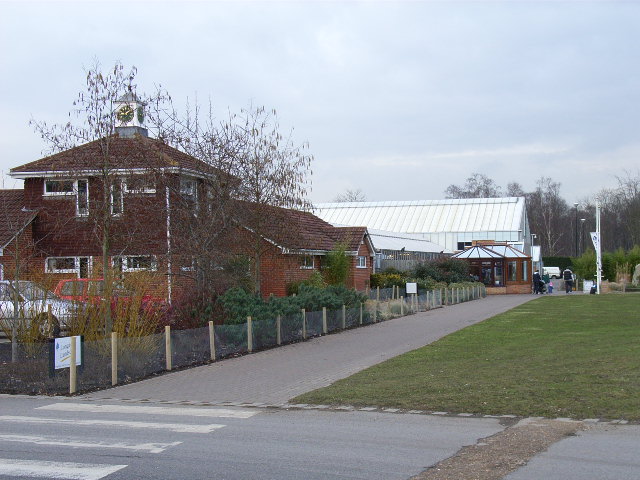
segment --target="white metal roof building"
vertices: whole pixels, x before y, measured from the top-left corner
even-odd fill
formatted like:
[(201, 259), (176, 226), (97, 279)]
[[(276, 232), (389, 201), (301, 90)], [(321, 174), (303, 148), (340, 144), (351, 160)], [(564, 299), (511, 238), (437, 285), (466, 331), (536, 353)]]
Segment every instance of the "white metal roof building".
[(531, 239), (524, 197), (506, 197), (502, 198), (488, 198), (376, 202), (351, 202), (315, 204), (314, 214), (330, 223), (354, 226), (365, 226), (372, 229), (401, 233), (415, 234), (452, 251), (462, 250), (474, 240), (491, 240), (508, 242), (526, 253), (530, 252)]
[(369, 234), (376, 250), (391, 250), (430, 253), (452, 253), (452, 251), (446, 249), (442, 246), (427, 240), (419, 235), (403, 233), (391, 232), (373, 229), (368, 229)]

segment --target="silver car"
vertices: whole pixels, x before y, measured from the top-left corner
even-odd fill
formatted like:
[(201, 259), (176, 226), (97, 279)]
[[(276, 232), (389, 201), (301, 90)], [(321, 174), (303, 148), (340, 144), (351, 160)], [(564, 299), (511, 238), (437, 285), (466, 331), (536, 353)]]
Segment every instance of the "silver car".
[[(76, 314), (77, 306), (74, 302), (61, 299), (52, 292), (32, 281), (6, 281), (0, 281), (0, 319), (5, 330), (10, 329), (13, 319), (26, 320), (27, 325), (37, 324), (39, 333), (41, 337), (59, 336), (61, 328), (65, 327), (65, 321), (71, 316)], [(16, 303), (18, 308), (17, 316), (14, 311)], [(51, 317), (47, 314), (51, 305)]]

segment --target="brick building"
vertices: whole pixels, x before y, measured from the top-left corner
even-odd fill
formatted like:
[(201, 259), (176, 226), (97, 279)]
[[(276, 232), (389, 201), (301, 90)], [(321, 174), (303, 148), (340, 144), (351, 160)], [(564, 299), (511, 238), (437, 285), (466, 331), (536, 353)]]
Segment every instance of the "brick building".
[[(138, 117), (122, 114), (116, 134), (10, 169), (11, 177), (24, 180), (24, 189), (0, 191), (0, 274), (9, 279), (15, 268), (15, 247), (22, 249), (20, 257), (23, 273), (35, 276), (45, 273), (54, 278), (101, 278), (105, 267), (114, 269), (122, 275), (143, 271), (155, 272), (152, 288), (160, 295), (171, 300), (191, 285), (194, 259), (200, 255), (187, 240), (200, 237), (199, 247), (206, 248), (208, 235), (221, 237), (216, 241), (229, 253), (251, 255), (250, 244), (262, 244), (259, 269), (262, 295), (285, 295), (287, 284), (307, 278), (321, 266), (321, 258), (342, 241), (348, 255), (353, 259), (348, 282), (351, 287), (365, 289), (372, 271), (374, 250), (365, 228), (336, 228), (309, 213), (271, 207), (259, 213), (265, 221), (259, 231), (244, 223), (240, 214), (233, 218), (233, 227), (222, 236), (216, 230), (220, 225), (206, 223), (215, 217), (211, 200), (214, 188), (216, 202), (221, 198), (231, 206), (230, 211), (242, 213), (251, 210), (251, 205), (233, 200), (233, 190), (238, 181), (199, 160), (148, 136)], [(135, 113), (139, 110), (135, 97), (123, 98), (122, 103)]]

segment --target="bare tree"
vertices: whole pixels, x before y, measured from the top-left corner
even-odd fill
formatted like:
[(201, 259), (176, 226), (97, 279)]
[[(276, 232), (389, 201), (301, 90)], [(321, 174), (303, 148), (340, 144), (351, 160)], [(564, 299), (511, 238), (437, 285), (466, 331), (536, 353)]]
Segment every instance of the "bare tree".
[(517, 182), (511, 182), (507, 184), (506, 191), (506, 195), (510, 197), (523, 197), (527, 196), (521, 184)]
[(501, 188), (490, 178), (483, 174), (477, 173), (473, 173), (465, 182), (464, 186), (458, 186), (453, 184), (447, 187), (445, 191), (445, 198), (452, 199), (458, 198), (462, 199), (467, 198), (495, 198), (501, 196)]
[(362, 202), (366, 201), (366, 197), (363, 191), (359, 189), (348, 189), (343, 193), (340, 194), (335, 197), (334, 202), (342, 203), (345, 202)]
[(242, 179), (240, 198), (248, 202), (248, 207), (243, 216), (242, 223), (254, 233), (252, 253), (255, 291), (260, 293), (260, 270), (261, 258), (266, 245), (263, 239), (273, 234), (295, 236), (296, 232), (295, 226), (286, 224), (287, 216), (283, 216), (284, 222), (279, 225), (280, 232), (272, 232), (274, 224), (265, 217), (275, 211), (268, 207), (280, 207), (292, 209), (309, 210), (312, 204), (306, 199), (310, 185), (312, 155), (308, 151), (309, 147), (307, 143), (298, 144), (294, 143), (291, 132), (286, 136), (281, 133), (275, 110), (267, 110), (263, 107), (250, 107), (241, 111), (236, 124), (241, 138), (242, 151), (237, 173), (238, 177)]
[(532, 232), (537, 233), (543, 251), (552, 256), (562, 252), (562, 239), (568, 240), (570, 245), (571, 235), (567, 234), (572, 231), (567, 229), (566, 219), (568, 208), (566, 201), (560, 197), (560, 183), (554, 181), (548, 177), (542, 177), (536, 181), (536, 190), (527, 195), (528, 216)]
[(235, 217), (237, 205), (233, 203), (242, 184), (236, 175), (242, 170), (241, 164), (245, 147), (244, 138), (235, 123), (237, 116), (230, 113), (222, 120), (216, 119), (210, 102), (205, 113), (197, 102), (192, 104), (188, 101), (185, 113), (181, 114), (172, 108), (162, 112), (155, 111), (152, 116), (160, 138), (201, 162), (193, 165), (201, 175), (195, 189), (195, 196), (183, 196), (179, 184), (171, 187), (174, 200), (172, 215), (174, 249), (182, 253), (182, 264), (177, 275), (192, 279), (201, 300), (206, 301), (233, 281), (233, 268), (226, 268), (235, 260), (226, 244), (228, 231), (236, 226)]
[[(102, 269), (104, 277), (105, 290), (104, 294), (107, 299), (112, 297), (114, 279), (110, 261), (112, 256), (117, 255), (122, 248), (123, 242), (135, 240), (135, 231), (140, 231), (136, 219), (140, 213), (124, 219), (125, 213), (121, 209), (120, 200), (122, 193), (122, 164), (118, 163), (113, 149), (117, 139), (116, 130), (118, 123), (115, 110), (119, 100), (124, 96), (134, 99), (138, 99), (134, 82), (137, 72), (135, 67), (128, 70), (119, 62), (109, 71), (103, 72), (97, 60), (86, 73), (86, 86), (85, 91), (80, 92), (69, 115), (73, 119), (65, 124), (48, 125), (46, 122), (30, 121), (35, 130), (47, 143), (51, 152), (62, 152), (79, 145), (94, 142), (96, 155), (94, 159), (92, 177), (98, 180), (99, 195), (91, 200), (91, 208), (87, 208), (87, 218), (92, 227), (93, 235), (100, 246), (102, 253)], [(105, 329), (108, 333), (112, 328), (112, 314), (110, 302), (106, 302), (107, 306), (105, 313)], [(90, 185), (83, 183), (82, 189), (76, 187), (78, 197), (87, 197)], [(148, 102), (157, 104), (161, 103), (164, 95), (160, 91)], [(72, 172), (65, 172), (65, 177), (69, 175), (83, 176), (84, 172)], [(132, 111), (129, 115), (133, 116), (137, 113)]]

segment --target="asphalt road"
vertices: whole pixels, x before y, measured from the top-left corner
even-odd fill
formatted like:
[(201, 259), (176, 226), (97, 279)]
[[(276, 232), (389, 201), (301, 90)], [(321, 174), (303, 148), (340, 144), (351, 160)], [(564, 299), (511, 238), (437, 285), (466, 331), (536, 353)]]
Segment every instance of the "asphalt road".
[(98, 480), (167, 479), (205, 479), (244, 480), (248, 479), (311, 480), (354, 479), (381, 480), (406, 479), (421, 472), (424, 468), (452, 455), (462, 447), (504, 429), (497, 419), (459, 418), (373, 412), (228, 408), (79, 401), (75, 399), (4, 397), (0, 398), (0, 478), (45, 478)]

